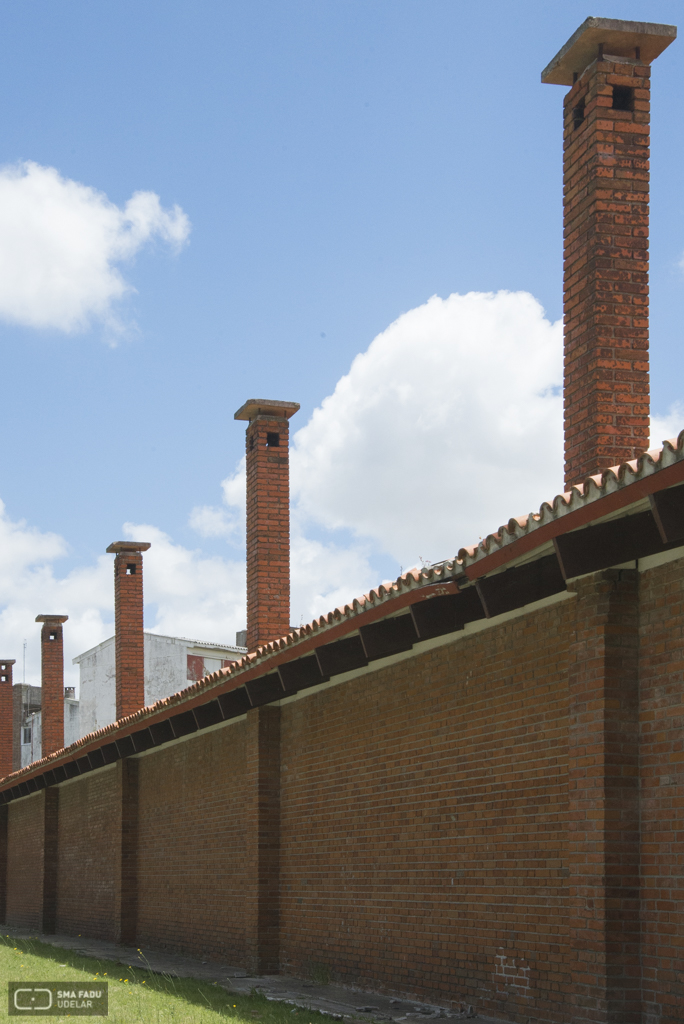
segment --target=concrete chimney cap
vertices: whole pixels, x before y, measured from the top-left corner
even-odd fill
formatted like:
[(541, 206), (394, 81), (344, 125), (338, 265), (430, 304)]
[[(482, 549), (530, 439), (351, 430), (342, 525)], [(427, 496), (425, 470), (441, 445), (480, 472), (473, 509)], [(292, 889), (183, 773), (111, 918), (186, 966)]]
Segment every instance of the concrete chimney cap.
[(16, 659), (6, 659), (0, 658), (0, 665), (6, 665), (10, 666), (15, 664), (16, 663)]
[(300, 408), (299, 403), (272, 400), (254, 399), (250, 399), (242, 405), (234, 415), (235, 420), (251, 420), (260, 414), (271, 415), (275, 418), (288, 419), (296, 413)]
[(106, 550), (107, 553), (138, 552), (143, 552), (148, 550), (151, 546), (151, 542), (118, 541), (109, 545)]
[(573, 85), (573, 74), (581, 74), (590, 63), (598, 57), (599, 45), (603, 45), (606, 56), (611, 55), (635, 59), (637, 46), (639, 50), (639, 61), (649, 65), (677, 36), (677, 26), (655, 23), (588, 17), (570, 38), (542, 72), (541, 83)]
[(42, 614), (37, 616), (36, 617), (35, 622), (54, 623), (62, 623), (67, 621), (69, 617), (68, 615), (60, 615)]

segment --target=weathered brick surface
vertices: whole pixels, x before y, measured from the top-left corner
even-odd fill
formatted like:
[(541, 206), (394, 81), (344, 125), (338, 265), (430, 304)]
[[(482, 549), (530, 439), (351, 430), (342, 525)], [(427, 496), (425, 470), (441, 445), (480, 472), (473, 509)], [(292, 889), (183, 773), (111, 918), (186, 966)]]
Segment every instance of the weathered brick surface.
[(41, 629), (41, 706), (42, 710), (41, 725), (41, 749), (43, 758), (64, 747), (64, 680), (63, 629), (62, 624), (57, 618), (53, 619), (47, 618)]
[(138, 882), (137, 941), (168, 950), (181, 951), (240, 965), (245, 961), (245, 895), (250, 867), (246, 862), (244, 769), (246, 724), (240, 723), (182, 742), (139, 759), (139, 808), (137, 878)]
[(280, 708), (265, 706), (248, 712), (245, 731), (244, 800), (246, 861), (250, 868), (246, 882), (245, 899), (245, 965), (254, 975), (278, 972), (280, 959), (279, 909), (280, 901)]
[(0, 805), (0, 924), (4, 923), (6, 919), (7, 907), (7, 893), (8, 879), (7, 864), (8, 842), (8, 809), (7, 805)]
[[(250, 422), (246, 432), (247, 588), (247, 647), (253, 651), (258, 644), (286, 635), (289, 630), (290, 560), (289, 487), (289, 425), (287, 420), (260, 413)], [(269, 444), (277, 436), (278, 444)]]
[(12, 671), (14, 662), (10, 660), (2, 661), (0, 658), (0, 779), (11, 773), (13, 769), (13, 686)]
[(684, 559), (644, 572), (641, 577), (641, 715), (641, 867), (642, 883), (641, 922), (641, 950), (644, 1024), (673, 1024), (684, 1020), (684, 977), (681, 970), (684, 960)]
[[(585, 476), (634, 458), (649, 446), (648, 279), (650, 67), (639, 64), (595, 60), (564, 97), (564, 186), (565, 486), (580, 482)], [(614, 109), (613, 86), (633, 89), (633, 110)]]
[(574, 601), (567, 600), (541, 611), (282, 707), (281, 836), (281, 957), (286, 968), (304, 972), (311, 962), (323, 962), (343, 981), (455, 1002), (466, 1001), (508, 1020), (566, 1021), (569, 980), (565, 838), (567, 823), (567, 654), (574, 621)]
[(134, 713), (144, 706), (144, 644), (143, 621), (143, 558), (141, 552), (129, 550), (117, 553), (114, 562), (115, 598), (116, 693), (116, 712), (117, 720)]
[(612, 570), (586, 577), (573, 585), (578, 595), (575, 635), (571, 644), (568, 684), (569, 710), (568, 757), (569, 804), (567, 846), (570, 939), (571, 943), (573, 1021), (608, 1021), (617, 1024), (639, 1024), (641, 1016), (639, 941), (639, 830), (638, 667), (639, 645), (638, 573), (634, 570)]
[(43, 921), (43, 896), (45, 791), (13, 802), (8, 807), (7, 871), (8, 877), (6, 922), (9, 926), (42, 930)]
[(119, 794), (117, 773), (120, 762), (115, 766), (75, 780), (60, 787), (57, 860), (56, 931), (68, 934), (75, 933), (112, 941), (116, 940), (117, 844), (119, 840), (118, 819), (119, 815), (118, 802)]
[(573, 582), (574, 596), (289, 703), (252, 710), (243, 721), (155, 750), (7, 807), (7, 921), (29, 928), (50, 924), (50, 856), (43, 862), (44, 840), (56, 850), (56, 928), (202, 956), (263, 971), (278, 967), (304, 975), (319, 962), (344, 982), (455, 1004), (470, 1002), (481, 1012), (510, 1022), (668, 1024), (684, 1019), (681, 976), (684, 801), (680, 765), (684, 763), (684, 559), (643, 572), (613, 569)]

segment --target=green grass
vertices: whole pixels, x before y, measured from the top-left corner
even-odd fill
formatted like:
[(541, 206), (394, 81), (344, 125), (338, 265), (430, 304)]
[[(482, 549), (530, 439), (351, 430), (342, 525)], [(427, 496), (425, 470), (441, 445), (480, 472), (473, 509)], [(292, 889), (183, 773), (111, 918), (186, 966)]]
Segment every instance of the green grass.
[[(229, 1020), (241, 1024), (331, 1024), (331, 1017), (314, 1011), (294, 1008), (289, 1004), (270, 1001), (264, 996), (254, 992), (247, 996), (229, 992), (218, 984), (154, 973), (143, 969), (123, 966), (113, 961), (94, 959), (32, 939), (17, 940), (7, 936), (0, 936), (0, 1020), (7, 1019), (7, 981), (107, 981), (109, 985), (109, 1017), (100, 1019), (115, 1024), (208, 1024)], [(66, 1021), (66, 1016), (48, 1018), (43, 1016), (40, 1020)]]

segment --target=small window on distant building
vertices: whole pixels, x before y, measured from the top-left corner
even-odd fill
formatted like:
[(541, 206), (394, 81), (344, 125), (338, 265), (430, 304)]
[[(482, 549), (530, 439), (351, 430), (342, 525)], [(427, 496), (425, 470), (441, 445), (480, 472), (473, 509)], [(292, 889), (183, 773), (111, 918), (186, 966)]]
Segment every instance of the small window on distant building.
[(23, 727), (23, 744), (30, 744), (32, 737), (32, 731), (31, 727)]
[(193, 655), (187, 654), (187, 679), (190, 681), (197, 681), (203, 678), (205, 674), (204, 657), (202, 656)]

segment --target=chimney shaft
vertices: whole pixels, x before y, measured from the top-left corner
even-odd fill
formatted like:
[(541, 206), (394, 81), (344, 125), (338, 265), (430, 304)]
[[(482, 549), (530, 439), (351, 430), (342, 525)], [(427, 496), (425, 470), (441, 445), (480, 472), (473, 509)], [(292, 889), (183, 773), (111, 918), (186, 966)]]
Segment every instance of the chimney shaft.
[(564, 99), (564, 407), (566, 488), (606, 468), (637, 457), (649, 446), (648, 270), (650, 63), (676, 36), (675, 27), (589, 17), (541, 75), (544, 82), (572, 85)]
[(115, 591), (115, 645), (116, 667), (116, 718), (119, 720), (140, 710), (145, 705), (144, 680), (143, 586), (143, 552), (149, 549), (150, 543), (120, 541), (112, 544), (106, 549), (108, 553), (115, 553), (114, 569)]
[(63, 623), (68, 620), (68, 616), (60, 615), (38, 615), (35, 621), (42, 623), (41, 636), (41, 753), (44, 758), (64, 747), (64, 671), (63, 648)]
[(12, 667), (16, 661), (12, 659), (0, 659), (0, 779), (13, 772), (13, 693), (12, 689), (13, 681), (13, 672)]
[(250, 421), (246, 431), (247, 523), (247, 647), (251, 651), (259, 645), (288, 634), (290, 625), (289, 436), (289, 419), (301, 407), (296, 403), (252, 399), (245, 403), (235, 414), (235, 419)]

